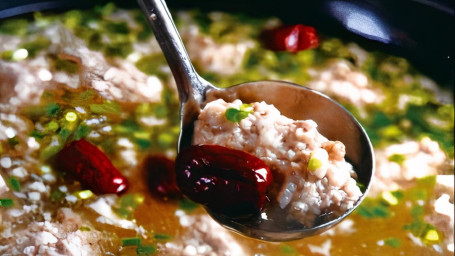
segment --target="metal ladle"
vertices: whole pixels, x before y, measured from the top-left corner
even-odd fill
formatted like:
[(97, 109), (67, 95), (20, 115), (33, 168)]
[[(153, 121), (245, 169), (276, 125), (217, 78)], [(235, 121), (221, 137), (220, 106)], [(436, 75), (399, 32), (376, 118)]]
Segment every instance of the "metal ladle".
[(248, 82), (224, 89), (217, 88), (199, 76), (196, 72), (189, 58), (164, 0), (137, 0), (150, 24), (169, 65), (176, 82), (181, 106), (180, 110), (181, 130), (178, 146), (178, 151), (191, 145), (191, 141), (193, 134), (194, 122), (198, 117), (201, 107), (206, 103), (216, 99), (221, 98), (228, 102), (239, 99), (246, 103), (259, 102), (264, 101), (269, 104), (273, 104), (282, 114), (295, 120), (301, 120), (312, 119), (317, 123), (319, 132), (330, 140), (337, 140), (343, 142), (346, 147), (346, 158), (353, 166), (358, 176), (358, 181), (367, 187), (361, 198), (355, 203), (353, 207), (340, 216), (321, 216), (311, 228), (306, 227), (298, 222), (290, 220), (280, 212), (279, 206), (269, 211), (267, 221), (260, 218), (245, 222), (235, 221), (216, 214), (207, 209), (208, 213), (218, 222), (225, 227), (247, 236), (258, 239), (269, 241), (281, 241), (294, 240), (318, 234), (332, 227), (350, 214), (363, 200), (369, 187), (374, 170), (374, 160), (373, 149), (367, 134), (355, 118), (344, 108), (324, 94), (293, 83), (277, 81), (264, 81)]

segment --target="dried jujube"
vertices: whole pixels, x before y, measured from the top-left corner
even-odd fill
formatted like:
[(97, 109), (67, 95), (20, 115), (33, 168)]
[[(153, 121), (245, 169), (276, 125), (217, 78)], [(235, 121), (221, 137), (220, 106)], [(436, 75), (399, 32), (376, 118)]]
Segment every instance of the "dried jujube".
[(96, 194), (105, 194), (114, 193), (118, 194), (125, 191), (128, 186), (128, 181), (113, 165), (107, 156), (97, 147), (84, 139), (80, 139), (71, 142), (65, 145), (63, 149), (57, 154), (57, 165), (60, 170), (67, 173), (72, 176), (81, 183), (82, 187), (89, 189)]
[(147, 184), (151, 192), (155, 194), (160, 196), (171, 197), (176, 197), (180, 195), (179, 189), (176, 184), (175, 167), (175, 162), (167, 157), (160, 155), (154, 155), (147, 157), (144, 161), (144, 171), (146, 175), (147, 179)]
[(203, 205), (211, 211), (229, 218), (239, 219), (248, 218), (259, 214), (263, 208), (266, 201), (266, 193), (268, 188), (272, 182), (272, 175), (267, 165), (257, 157), (240, 150), (236, 150), (216, 145), (194, 145), (182, 151), (178, 156), (176, 162), (176, 172), (177, 184), (182, 192), (190, 199)]
[(266, 47), (272, 50), (277, 51), (286, 51), (294, 53), (300, 51), (317, 47), (319, 43), (319, 40), (314, 27), (304, 25), (300, 24), (294, 25), (287, 25), (275, 28), (271, 30), (264, 31), (262, 34), (262, 39)]

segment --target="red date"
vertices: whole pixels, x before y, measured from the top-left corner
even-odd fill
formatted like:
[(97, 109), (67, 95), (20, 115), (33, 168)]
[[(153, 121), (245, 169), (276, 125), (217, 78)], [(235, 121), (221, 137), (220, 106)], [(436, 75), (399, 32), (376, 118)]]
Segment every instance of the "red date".
[(152, 193), (160, 196), (171, 197), (176, 197), (180, 195), (180, 192), (177, 186), (176, 182), (175, 169), (175, 165), (174, 161), (164, 156), (158, 155), (154, 155), (146, 158), (144, 162), (144, 170), (147, 178), (147, 182), (149, 189)]
[(279, 27), (272, 30), (266, 31), (263, 34), (263, 40), (266, 46), (272, 50), (279, 51), (286, 51), (294, 53), (300, 51), (313, 48), (318, 46), (319, 40), (314, 27), (298, 24), (296, 25), (291, 25)]
[(96, 194), (120, 193), (125, 191), (128, 186), (128, 181), (113, 165), (106, 155), (98, 148), (84, 139), (80, 139), (66, 144), (62, 150), (57, 154), (57, 164), (60, 170), (66, 172), (71, 175), (80, 182), (82, 186), (89, 189)]
[(182, 192), (189, 198), (194, 201), (203, 205), (213, 212), (231, 218), (238, 219), (242, 219), (255, 216), (262, 210), (266, 201), (266, 193), (268, 188), (271, 184), (273, 179), (271, 172), (266, 164), (258, 158), (245, 152), (216, 145), (196, 145), (188, 148), (179, 154), (176, 161), (176, 170), (177, 184)]

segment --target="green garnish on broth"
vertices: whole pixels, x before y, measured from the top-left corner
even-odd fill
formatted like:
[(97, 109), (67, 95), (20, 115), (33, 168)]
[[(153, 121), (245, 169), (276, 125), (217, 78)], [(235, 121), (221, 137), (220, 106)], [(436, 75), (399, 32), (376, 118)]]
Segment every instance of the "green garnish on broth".
[(225, 113), (225, 117), (230, 121), (236, 123), (240, 122), (242, 120), (248, 116), (249, 114), (253, 112), (253, 107), (249, 104), (243, 104), (238, 108), (228, 108)]
[(136, 251), (137, 255), (148, 255), (152, 254), (156, 252), (156, 247), (152, 245), (143, 245), (140, 237), (132, 237), (130, 238), (123, 238), (122, 241), (122, 245), (123, 247), (136, 246)]
[(115, 213), (120, 217), (126, 219), (133, 219), (133, 215), (137, 207), (142, 204), (144, 200), (144, 196), (140, 194), (127, 194), (120, 197), (112, 208)]
[(10, 207), (14, 206), (14, 202), (13, 199), (9, 198), (0, 198), (0, 208), (3, 208)]
[(394, 248), (398, 248), (400, 247), (402, 243), (401, 240), (395, 237), (390, 237), (384, 240), (384, 244), (390, 246)]
[(21, 186), (20, 182), (17, 178), (13, 177), (10, 177), (8, 180), (8, 184), (12, 189), (14, 191), (19, 192), (21, 190)]

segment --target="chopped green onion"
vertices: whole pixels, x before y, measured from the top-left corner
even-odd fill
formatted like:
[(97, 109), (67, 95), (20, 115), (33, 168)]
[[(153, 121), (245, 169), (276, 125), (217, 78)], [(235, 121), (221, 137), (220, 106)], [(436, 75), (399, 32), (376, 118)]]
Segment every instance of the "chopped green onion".
[(187, 212), (190, 212), (198, 208), (199, 206), (198, 204), (194, 202), (187, 198), (183, 198), (179, 203), (179, 208), (182, 209)]
[(170, 235), (166, 234), (154, 234), (154, 238), (160, 240), (168, 240), (172, 238)]
[(7, 198), (0, 198), (0, 207), (9, 207), (14, 206), (14, 202), (13, 199)]
[(56, 202), (64, 198), (66, 194), (60, 190), (58, 189), (56, 190), (55, 190), (51, 193), (50, 198), (52, 202)]
[(79, 66), (76, 62), (68, 60), (58, 59), (56, 60), (55, 61), (55, 68), (60, 71), (63, 71), (69, 74), (75, 74), (79, 72)]
[(384, 244), (385, 244), (394, 248), (396, 248), (400, 247), (402, 242), (397, 238), (393, 237), (389, 237), (391, 238), (388, 238), (384, 240)]
[(76, 113), (74, 112), (67, 112), (65, 116), (65, 118), (68, 122), (72, 122), (76, 121), (78, 117)]
[(71, 130), (67, 128), (62, 128), (64, 129), (61, 129), (59, 133), (58, 133), (61, 138), (61, 142), (62, 140), (63, 142), (67, 140), (67, 138), (71, 135), (72, 131)]
[(30, 134), (30, 136), (36, 138), (36, 139), (40, 139), (44, 138), (45, 135), (36, 130), (33, 130)]
[(321, 160), (316, 157), (315, 157), (313, 153), (311, 153), (310, 158), (308, 164), (308, 170), (313, 171), (315, 171), (322, 166), (322, 164)]
[(395, 162), (401, 165), (406, 160), (406, 156), (401, 154), (395, 154), (391, 155), (388, 159), (389, 161), (394, 162)]
[(93, 196), (94, 195), (92, 191), (90, 190), (81, 190), (83, 191), (79, 191), (74, 194), (81, 199), (87, 199)]
[(390, 211), (389, 207), (384, 205), (376, 200), (367, 198), (362, 204), (360, 204), (356, 210), (356, 213), (363, 217), (368, 219), (373, 218), (386, 218), (390, 216)]
[(295, 247), (285, 244), (281, 244), (279, 248), (280, 248), (281, 252), (285, 254), (293, 255), (297, 253), (297, 251)]
[(387, 191), (385, 191), (381, 193), (381, 196), (384, 201), (390, 205), (397, 205), (399, 202), (398, 198), (394, 196), (391, 192)]
[(57, 115), (60, 109), (60, 106), (59, 105), (55, 103), (52, 103), (45, 106), (45, 113), (50, 116), (52, 117), (56, 115), (56, 113)]
[(253, 111), (253, 107), (249, 104), (243, 104), (238, 108), (240, 109), (232, 108), (228, 108), (225, 113), (225, 117), (230, 121), (235, 123), (238, 122), (239, 122), (248, 116), (248, 114), (252, 113)]
[(10, 146), (14, 148), (14, 147), (20, 143), (20, 142), (17, 136), (15, 136), (13, 137), (8, 139), (8, 142)]
[(117, 103), (113, 101), (107, 101), (101, 104), (91, 104), (89, 105), (90, 111), (96, 114), (108, 114), (119, 115), (121, 112), (121, 106)]
[(144, 254), (146, 255), (151, 254), (156, 252), (156, 248), (155, 247), (151, 245), (146, 245), (148, 246), (138, 246), (136, 251), (138, 255), (144, 255)]
[(54, 120), (50, 121), (50, 122), (46, 124), (45, 128), (47, 132), (54, 132), (58, 130), (59, 126), (59, 124), (55, 121)]
[(87, 136), (90, 133), (91, 129), (90, 127), (82, 123), (76, 128), (76, 129), (74, 133), (73, 138), (74, 140), (78, 140), (83, 138)]
[(92, 230), (88, 227), (86, 226), (82, 226), (78, 229), (81, 231), (89, 231)]
[(435, 229), (431, 229), (427, 231), (425, 235), (424, 239), (430, 241), (430, 242), (434, 242), (439, 241), (440, 238), (438, 233)]
[(123, 247), (128, 246), (140, 246), (141, 244), (141, 238), (137, 237), (134, 237), (130, 238), (126, 238), (122, 239), (122, 245)]
[(162, 133), (158, 135), (158, 140), (157, 138), (158, 145), (162, 148), (169, 148), (176, 137), (172, 134), (166, 133)]
[(144, 199), (145, 199), (143, 195), (139, 194), (126, 194), (118, 199), (116, 205), (112, 207), (113, 211), (120, 217), (126, 219), (131, 219), (133, 216), (133, 214), (136, 209), (139, 205), (143, 203)]
[(9, 183), (11, 187), (14, 191), (19, 192), (21, 190), (21, 186), (19, 180), (17, 178), (13, 177), (12, 177), (10, 178), (9, 179)]

